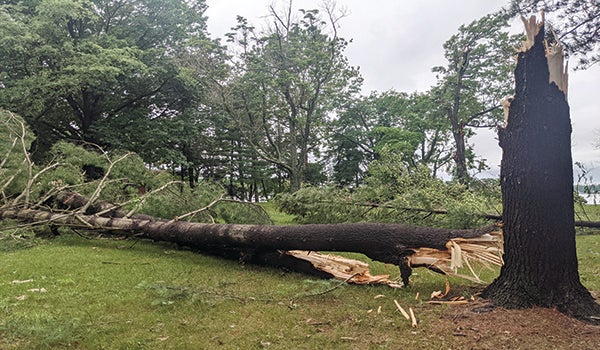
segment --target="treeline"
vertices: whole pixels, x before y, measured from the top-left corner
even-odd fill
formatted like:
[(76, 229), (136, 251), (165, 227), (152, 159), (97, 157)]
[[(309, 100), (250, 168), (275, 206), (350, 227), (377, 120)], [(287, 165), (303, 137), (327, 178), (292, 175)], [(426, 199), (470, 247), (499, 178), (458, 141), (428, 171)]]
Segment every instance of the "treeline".
[(271, 6), (265, 30), (259, 30), (241, 16), (226, 38), (214, 39), (206, 29), (205, 1), (107, 0), (42, 0), (1, 2), (0, 7), (0, 107), (22, 116), (35, 136), (30, 149), (33, 160), (42, 165), (57, 153), (50, 150), (61, 140), (81, 145), (96, 145), (107, 151), (134, 151), (149, 169), (169, 169), (192, 187), (205, 178), (220, 183), (231, 198), (259, 201), (283, 192), (297, 192), (303, 184), (326, 185), (356, 188), (366, 181), (371, 163), (393, 155), (408, 173), (426, 170), (434, 178), (441, 173), (451, 173), (460, 184), (469, 185), (470, 175), (486, 167), (484, 160), (477, 157), (468, 141), (478, 127), (495, 127), (504, 120), (500, 100), (512, 90), (513, 48), (519, 40), (507, 33), (507, 13), (490, 14), (462, 27), (444, 43), (445, 66), (432, 67), (438, 82), (424, 93), (411, 93), (394, 91), (376, 92), (361, 96), (361, 73), (344, 54), (350, 40), (340, 37), (338, 31), (344, 16), (333, 4), (320, 10), (277, 11)]

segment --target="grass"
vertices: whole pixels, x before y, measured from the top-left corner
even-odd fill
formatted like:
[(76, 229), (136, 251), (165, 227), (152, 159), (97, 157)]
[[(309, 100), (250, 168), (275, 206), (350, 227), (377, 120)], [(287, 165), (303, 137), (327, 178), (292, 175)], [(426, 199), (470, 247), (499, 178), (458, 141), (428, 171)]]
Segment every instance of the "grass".
[[(366, 329), (375, 329), (382, 338), (387, 332), (410, 331), (410, 327), (393, 313), (392, 298), (402, 300), (405, 305), (415, 307), (422, 302), (413, 298), (417, 290), (426, 295), (441, 285), (415, 275), (415, 286), (404, 290), (393, 290), (383, 287), (341, 286), (328, 294), (316, 295), (337, 285), (336, 281), (314, 280), (302, 275), (254, 266), (242, 266), (238, 263), (175, 249), (169, 245), (140, 242), (132, 246), (130, 241), (88, 240), (71, 234), (54, 240), (48, 244), (4, 254), (0, 274), (0, 332), (3, 336), (0, 345), (2, 349), (80, 348), (84, 349), (185, 348), (212, 348), (221, 345), (231, 348), (262, 348), (266, 343), (284, 347), (309, 344), (311, 349), (343, 345), (345, 337), (355, 337)], [(382, 304), (389, 316), (376, 320), (367, 315), (367, 309), (377, 309)], [(380, 294), (387, 295), (386, 302), (373, 297)]]
[(275, 224), (280, 225), (293, 225), (298, 223), (294, 220), (295, 216), (284, 213), (277, 209), (276, 205), (271, 202), (263, 202), (265, 203), (260, 203), (261, 207), (267, 212)]
[[(313, 279), (304, 275), (259, 266), (243, 266), (235, 262), (178, 249), (172, 245), (140, 241), (96, 239), (91, 240), (75, 235), (63, 235), (41, 244), (30, 244), (31, 237), (4, 231), (0, 244), (4, 248), (0, 270), (0, 349), (249, 349), (386, 348), (451, 348), (456, 340), (451, 333), (442, 335), (433, 331), (442, 315), (448, 311), (447, 306), (433, 306), (426, 303), (432, 291), (443, 290), (446, 278), (423, 269), (416, 270), (410, 288), (392, 289), (382, 286), (352, 286), (333, 281)], [(581, 280), (591, 290), (600, 295), (600, 235), (577, 236)], [(418, 328), (414, 328), (397, 312), (394, 299), (406, 308), (413, 308), (420, 322)], [(457, 279), (450, 279), (454, 292), (468, 295), (473, 284)], [(374, 272), (398, 275), (398, 268), (374, 262)], [(495, 276), (485, 272), (483, 277), (489, 281)], [(355, 254), (348, 254), (352, 257), (365, 258)]]
[(600, 221), (600, 204), (585, 204), (575, 203), (575, 219), (583, 221)]
[(585, 235), (581, 236), (577, 236), (577, 250), (579, 265), (580, 280), (588, 289), (594, 292), (598, 296), (600, 296), (600, 235)]

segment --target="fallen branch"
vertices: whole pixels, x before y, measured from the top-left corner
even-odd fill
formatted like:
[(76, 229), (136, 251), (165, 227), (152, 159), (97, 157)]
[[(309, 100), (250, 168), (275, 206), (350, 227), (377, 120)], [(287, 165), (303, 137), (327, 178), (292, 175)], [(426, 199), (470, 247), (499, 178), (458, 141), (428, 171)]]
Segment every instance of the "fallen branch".
[[(376, 208), (380, 208), (427, 214), (426, 216), (435, 215), (448, 215), (450, 211), (441, 209), (430, 209), (409, 207), (397, 206), (389, 204), (385, 204), (368, 202), (364, 203), (352, 202), (337, 202), (319, 201), (319, 203), (334, 204), (341, 204), (351, 206), (365, 207)], [(492, 221), (502, 221), (502, 215), (485, 213), (470, 213), (471, 216)], [(577, 227), (600, 228), (600, 221), (588, 221), (580, 220), (573, 223)]]
[[(361, 206), (375, 208), (381, 208), (399, 210), (420, 213), (425, 213), (429, 215), (448, 215), (449, 211), (441, 209), (431, 209), (408, 207), (398, 206), (387, 204), (374, 203), (370, 202), (364, 203), (357, 203), (354, 202), (350, 203), (346, 203), (344, 204), (355, 206)], [(498, 221), (502, 220), (502, 216), (497, 214), (477, 213), (473, 213), (472, 216), (489, 220)]]

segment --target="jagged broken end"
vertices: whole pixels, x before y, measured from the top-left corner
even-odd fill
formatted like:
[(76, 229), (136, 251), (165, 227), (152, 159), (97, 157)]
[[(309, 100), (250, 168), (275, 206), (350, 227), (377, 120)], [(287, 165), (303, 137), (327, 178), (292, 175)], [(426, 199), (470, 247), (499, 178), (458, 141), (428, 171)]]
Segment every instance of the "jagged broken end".
[(564, 59), (564, 51), (563, 47), (558, 41), (549, 45), (546, 42), (546, 56), (548, 65), (549, 73), (549, 83), (555, 83), (559, 89), (564, 93), (566, 100), (568, 95), (568, 60), (565, 64)]
[[(563, 46), (557, 40), (553, 43), (549, 44), (544, 39), (545, 50), (549, 72), (549, 83), (555, 83), (559, 89), (564, 93), (566, 100), (568, 95), (568, 62), (565, 63)], [(534, 14), (528, 18), (521, 16), (521, 19), (524, 25), (526, 38), (522, 43), (521, 52), (525, 52), (529, 50), (534, 46), (536, 37), (541, 29), (544, 25), (544, 14), (542, 11), (539, 22)]]
[(535, 42), (535, 38), (543, 26), (544, 24), (544, 14), (542, 11), (541, 16), (541, 20), (542, 21), (538, 22), (536, 16), (532, 14), (528, 19), (521, 15), (521, 19), (523, 23), (525, 28), (526, 40), (522, 44), (521, 52), (525, 52), (532, 48)]

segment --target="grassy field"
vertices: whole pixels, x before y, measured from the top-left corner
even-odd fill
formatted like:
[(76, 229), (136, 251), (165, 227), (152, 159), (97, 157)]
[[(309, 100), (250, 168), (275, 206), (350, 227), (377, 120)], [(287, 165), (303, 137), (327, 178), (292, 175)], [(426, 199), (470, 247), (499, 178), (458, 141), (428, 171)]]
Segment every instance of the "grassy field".
[[(382, 286), (353, 286), (265, 267), (243, 266), (238, 263), (179, 249), (169, 244), (127, 240), (87, 239), (74, 234), (65, 235), (40, 243), (11, 231), (2, 231), (0, 238), (0, 349), (339, 349), (375, 349), (384, 348), (443, 349), (463, 347), (454, 331), (440, 331), (440, 319), (451, 325), (456, 321), (447, 317), (452, 307), (427, 304), (431, 291), (444, 290), (445, 278), (423, 269), (416, 270), (410, 288), (394, 289)], [(600, 295), (600, 235), (578, 236), (581, 281), (593, 292)], [(455, 294), (469, 296), (475, 291), (473, 283), (451, 278), (450, 282)], [(394, 299), (406, 308), (413, 308), (420, 325), (413, 329), (397, 310)], [(390, 273), (394, 278), (399, 274), (396, 267), (374, 263), (374, 273)], [(496, 274), (488, 272), (485, 277), (489, 282)]]

